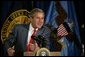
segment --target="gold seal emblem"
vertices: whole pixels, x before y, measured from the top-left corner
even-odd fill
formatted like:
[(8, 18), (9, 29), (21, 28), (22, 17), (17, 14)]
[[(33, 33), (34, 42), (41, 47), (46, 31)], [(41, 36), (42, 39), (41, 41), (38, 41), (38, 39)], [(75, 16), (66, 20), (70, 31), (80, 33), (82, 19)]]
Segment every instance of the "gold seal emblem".
[(36, 56), (50, 56), (50, 51), (46, 48), (42, 48), (38, 50), (36, 54)]
[(29, 11), (28, 11), (24, 9), (22, 10), (18, 10), (9, 15), (9, 16), (4, 23), (2, 28), (1, 31), (1, 38), (2, 42), (6, 39), (11, 31), (15, 24), (18, 24), (29, 23), (30, 21)]

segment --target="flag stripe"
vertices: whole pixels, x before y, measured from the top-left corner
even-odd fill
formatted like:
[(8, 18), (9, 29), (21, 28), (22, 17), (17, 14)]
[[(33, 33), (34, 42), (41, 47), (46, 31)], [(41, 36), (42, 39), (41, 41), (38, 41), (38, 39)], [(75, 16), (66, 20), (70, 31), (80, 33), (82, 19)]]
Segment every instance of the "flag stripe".
[(57, 30), (58, 34), (58, 36), (64, 36), (68, 35), (68, 33), (66, 29), (62, 23), (58, 28)]

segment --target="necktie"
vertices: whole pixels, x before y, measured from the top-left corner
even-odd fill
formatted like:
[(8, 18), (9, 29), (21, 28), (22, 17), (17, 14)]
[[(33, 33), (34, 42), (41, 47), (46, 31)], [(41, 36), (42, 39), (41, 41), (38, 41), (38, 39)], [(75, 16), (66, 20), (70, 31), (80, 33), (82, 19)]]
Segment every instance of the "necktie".
[[(32, 35), (29, 43), (26, 48), (26, 51), (34, 51), (36, 47), (35, 42), (33, 39), (33, 37), (37, 34), (35, 33), (37, 32), (35, 28), (34, 31)], [(32, 46), (30, 45), (34, 44), (34, 50), (31, 50), (30, 46)]]

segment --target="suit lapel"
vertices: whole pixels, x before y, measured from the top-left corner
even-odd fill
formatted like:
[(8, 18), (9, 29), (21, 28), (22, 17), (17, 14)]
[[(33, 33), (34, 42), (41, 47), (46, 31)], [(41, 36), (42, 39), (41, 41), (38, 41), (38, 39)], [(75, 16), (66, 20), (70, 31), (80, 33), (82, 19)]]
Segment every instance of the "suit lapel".
[(36, 36), (41, 35), (42, 35), (44, 30), (43, 31), (43, 27), (41, 28), (37, 31), (37, 32)]
[(24, 47), (23, 45), (24, 52), (26, 49), (27, 40), (29, 28), (29, 24), (25, 24), (24, 27), (25, 29), (23, 33), (24, 38), (23, 39), (24, 43), (23, 41)]

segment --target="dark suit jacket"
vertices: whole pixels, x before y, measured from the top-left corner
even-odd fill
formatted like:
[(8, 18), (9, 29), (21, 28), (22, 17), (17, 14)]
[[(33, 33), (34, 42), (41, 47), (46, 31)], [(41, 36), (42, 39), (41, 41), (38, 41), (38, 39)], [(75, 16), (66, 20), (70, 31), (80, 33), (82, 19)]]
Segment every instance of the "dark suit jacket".
[[(4, 44), (7, 50), (10, 46), (11, 48), (14, 44), (15, 46), (15, 55), (23, 55), (23, 51), (24, 53), (26, 49), (27, 39), (29, 27), (29, 24), (19, 24), (15, 25), (14, 29), (13, 27), (12, 34), (11, 32), (7, 39), (4, 43)], [(39, 35), (40, 35), (44, 36), (47, 41), (47, 45), (46, 48), (49, 48), (49, 41), (50, 33), (50, 29), (48, 27), (44, 26), (40, 29), (39, 29), (36, 36)]]

